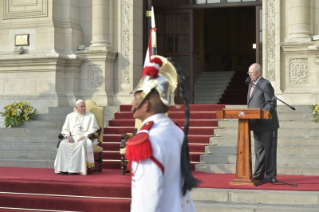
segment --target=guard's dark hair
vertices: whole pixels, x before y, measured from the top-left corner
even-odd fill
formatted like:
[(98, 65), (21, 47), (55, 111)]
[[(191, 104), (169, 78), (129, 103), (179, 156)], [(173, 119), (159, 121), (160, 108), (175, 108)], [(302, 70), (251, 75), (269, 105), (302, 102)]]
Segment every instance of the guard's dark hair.
[(200, 182), (200, 181), (193, 176), (190, 164), (189, 150), (188, 145), (188, 141), (189, 121), (190, 112), (189, 109), (189, 104), (185, 94), (186, 90), (185, 88), (183, 76), (182, 69), (179, 64), (175, 62), (173, 58), (167, 58), (174, 66), (178, 74), (178, 78), (180, 91), (185, 105), (185, 112), (184, 133), (184, 138), (182, 146), (181, 157), (181, 168), (182, 176), (184, 180), (182, 187), (182, 191), (183, 195), (185, 195), (187, 190), (191, 190), (192, 188), (197, 186)]

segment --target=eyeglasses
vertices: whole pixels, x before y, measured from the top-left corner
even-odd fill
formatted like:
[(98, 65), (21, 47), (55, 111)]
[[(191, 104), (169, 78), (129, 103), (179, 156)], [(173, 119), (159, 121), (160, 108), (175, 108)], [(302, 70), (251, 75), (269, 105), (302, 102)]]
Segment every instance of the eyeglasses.
[(248, 75), (251, 74), (257, 73), (255, 72), (257, 71), (253, 72), (247, 72)]

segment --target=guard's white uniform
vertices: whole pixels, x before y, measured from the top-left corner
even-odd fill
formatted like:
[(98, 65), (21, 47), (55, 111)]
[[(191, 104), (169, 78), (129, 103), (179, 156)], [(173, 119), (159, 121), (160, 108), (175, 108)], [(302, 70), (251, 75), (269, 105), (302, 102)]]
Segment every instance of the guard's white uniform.
[(133, 161), (132, 164), (132, 172), (135, 174), (132, 177), (132, 197), (131, 212), (177, 212), (196, 211), (194, 204), (188, 191), (184, 197), (181, 192), (182, 188), (181, 163), (181, 147), (183, 142), (184, 134), (180, 128), (173, 123), (171, 119), (166, 117), (165, 114), (156, 114), (144, 120), (143, 125), (148, 122), (153, 121), (154, 123), (149, 132), (149, 137), (153, 150), (153, 155), (165, 168), (164, 175), (158, 165), (150, 159), (146, 159), (139, 162)]

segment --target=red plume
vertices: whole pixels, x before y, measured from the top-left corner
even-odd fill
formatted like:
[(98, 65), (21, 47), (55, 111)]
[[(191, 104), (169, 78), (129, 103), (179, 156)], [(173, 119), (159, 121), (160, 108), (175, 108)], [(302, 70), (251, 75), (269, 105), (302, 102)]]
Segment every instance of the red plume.
[(163, 63), (161, 59), (157, 57), (153, 57), (155, 58), (152, 58), (148, 64), (143, 70), (142, 77), (145, 77), (143, 76), (148, 75), (152, 77), (153, 78), (157, 78), (159, 73), (159, 70)]
[(153, 78), (157, 78), (158, 76), (159, 71), (156, 67), (150, 66), (146, 66), (143, 71), (145, 74), (146, 75), (148, 75), (152, 77)]
[(161, 67), (163, 62), (162, 61), (160, 58), (156, 57), (155, 57), (149, 61), (151, 62), (149, 63), (155, 63), (159, 65)]

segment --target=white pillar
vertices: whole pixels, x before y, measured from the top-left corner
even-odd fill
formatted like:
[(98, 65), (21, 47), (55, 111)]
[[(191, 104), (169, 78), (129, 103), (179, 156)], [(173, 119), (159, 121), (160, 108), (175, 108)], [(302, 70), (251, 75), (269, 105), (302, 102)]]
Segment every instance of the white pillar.
[(289, 8), (290, 17), (289, 26), (289, 36), (288, 40), (291, 41), (299, 41), (304, 42), (311, 41), (310, 22), (310, 10), (309, 6), (310, 6), (309, 0), (289, 0), (290, 5)]
[(319, 41), (319, 1), (313, 1), (313, 8), (314, 6), (313, 17), (314, 22), (313, 29), (314, 29), (313, 32), (313, 40)]
[(110, 47), (110, 43), (108, 35), (109, 27), (109, 0), (92, 0), (92, 37), (91, 46), (94, 47)]

